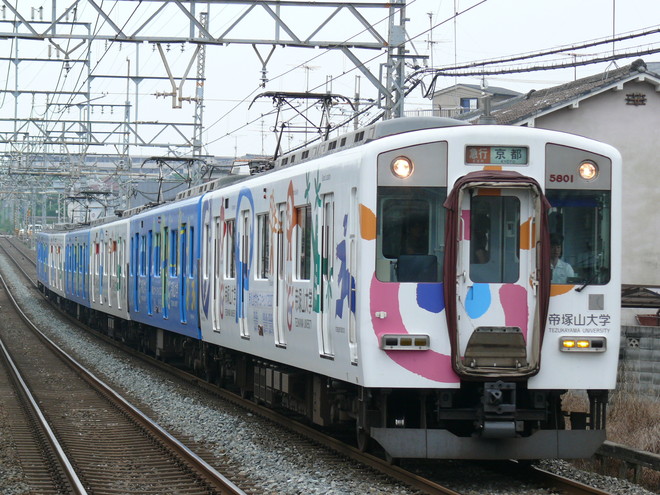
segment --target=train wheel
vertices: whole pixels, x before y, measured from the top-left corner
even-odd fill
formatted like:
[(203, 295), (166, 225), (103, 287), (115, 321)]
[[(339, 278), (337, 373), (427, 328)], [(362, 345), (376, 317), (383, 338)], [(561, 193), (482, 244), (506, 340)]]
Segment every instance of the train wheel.
[(356, 433), (357, 447), (361, 452), (369, 452), (373, 444), (373, 441), (368, 433), (365, 429), (358, 426), (356, 429)]
[(388, 464), (395, 466), (399, 466), (401, 461), (400, 458), (395, 457), (391, 456), (386, 450), (385, 455), (385, 460), (386, 460)]

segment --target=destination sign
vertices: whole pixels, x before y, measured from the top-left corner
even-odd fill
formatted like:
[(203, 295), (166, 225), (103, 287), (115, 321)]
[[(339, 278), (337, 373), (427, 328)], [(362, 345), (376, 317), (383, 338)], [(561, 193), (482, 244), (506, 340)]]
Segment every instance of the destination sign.
[(505, 165), (528, 165), (528, 147), (503, 146), (466, 146), (466, 164)]

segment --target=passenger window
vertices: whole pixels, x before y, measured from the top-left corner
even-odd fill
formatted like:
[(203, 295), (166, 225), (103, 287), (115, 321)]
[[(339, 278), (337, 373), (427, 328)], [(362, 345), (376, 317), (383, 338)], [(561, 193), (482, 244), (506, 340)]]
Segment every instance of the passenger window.
[(270, 237), (269, 214), (263, 214), (258, 216), (258, 242), (257, 273), (257, 277), (261, 279), (267, 279), (270, 271)]
[(225, 264), (224, 262), (225, 270), (225, 278), (236, 278), (235, 249), (235, 220), (229, 220), (225, 222)]
[(147, 250), (146, 243), (146, 236), (141, 234), (140, 239), (140, 267), (139, 271), (141, 276), (146, 276), (146, 271), (147, 261), (146, 254)]
[(309, 204), (296, 209), (297, 226), (296, 233), (296, 246), (295, 250), (297, 258), (296, 267), (296, 280), (311, 280), (311, 230), (312, 226), (311, 217), (311, 208)]
[(180, 229), (180, 249), (181, 257), (179, 261), (178, 273), (179, 273), (185, 278), (187, 274), (186, 272), (188, 267), (188, 239), (187, 224), (181, 224)]
[(154, 275), (159, 278), (161, 274), (161, 267), (162, 263), (161, 254), (161, 235), (158, 231), (155, 235), (153, 261), (154, 259)]
[(611, 271), (611, 238), (610, 234), (611, 214), (611, 198), (610, 191), (557, 190), (548, 190), (546, 195), (552, 207), (549, 212), (549, 227), (551, 235), (551, 268), (553, 269), (552, 284), (591, 284), (600, 285), (609, 283)]
[(177, 276), (178, 272), (178, 232), (175, 228), (170, 231), (171, 240), (170, 238), (170, 258), (169, 262), (170, 266), (170, 276)]

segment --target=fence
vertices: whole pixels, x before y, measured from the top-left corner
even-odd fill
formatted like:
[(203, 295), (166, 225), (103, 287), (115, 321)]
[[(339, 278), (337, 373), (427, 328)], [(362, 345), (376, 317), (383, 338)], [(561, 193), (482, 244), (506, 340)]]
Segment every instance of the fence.
[(660, 326), (639, 326), (622, 326), (622, 335), (620, 351), (622, 378), (628, 388), (632, 388), (631, 392), (635, 392), (640, 395), (654, 399), (660, 399)]

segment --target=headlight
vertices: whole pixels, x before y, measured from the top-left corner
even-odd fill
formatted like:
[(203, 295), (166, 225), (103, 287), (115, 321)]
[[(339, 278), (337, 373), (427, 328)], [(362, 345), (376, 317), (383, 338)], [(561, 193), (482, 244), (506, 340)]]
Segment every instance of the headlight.
[(594, 162), (587, 160), (581, 163), (578, 168), (579, 174), (582, 179), (589, 181), (593, 180), (597, 177), (599, 172), (598, 167)]
[(391, 169), (396, 178), (405, 179), (412, 175), (413, 171), (413, 161), (406, 157), (400, 156), (392, 160)]

